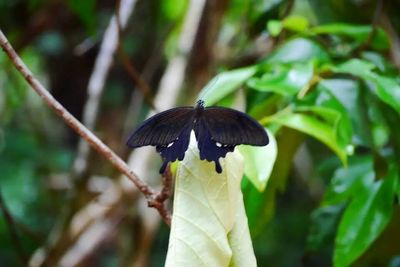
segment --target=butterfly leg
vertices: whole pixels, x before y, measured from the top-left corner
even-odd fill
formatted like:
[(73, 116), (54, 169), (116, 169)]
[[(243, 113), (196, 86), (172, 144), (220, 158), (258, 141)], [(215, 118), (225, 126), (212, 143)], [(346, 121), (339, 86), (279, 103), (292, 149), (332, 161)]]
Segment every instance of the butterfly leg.
[(215, 162), (214, 160), (215, 164), (215, 169), (217, 173), (221, 173), (222, 172), (222, 168), (220, 164), (218, 158)]

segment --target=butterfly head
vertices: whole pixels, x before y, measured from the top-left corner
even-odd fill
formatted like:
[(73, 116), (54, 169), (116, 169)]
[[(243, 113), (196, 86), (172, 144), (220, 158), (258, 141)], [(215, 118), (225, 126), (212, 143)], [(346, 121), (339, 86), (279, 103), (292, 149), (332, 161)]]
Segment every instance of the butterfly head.
[(197, 108), (204, 108), (205, 101), (204, 103), (204, 101), (200, 99), (200, 100), (197, 101), (196, 109)]

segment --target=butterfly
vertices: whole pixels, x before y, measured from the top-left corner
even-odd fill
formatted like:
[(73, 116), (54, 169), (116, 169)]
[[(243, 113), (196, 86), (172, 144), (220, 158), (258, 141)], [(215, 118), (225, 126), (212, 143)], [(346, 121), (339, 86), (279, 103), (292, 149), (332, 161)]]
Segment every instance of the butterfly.
[(222, 173), (222, 168), (219, 162), (219, 158), (224, 158), (228, 152), (233, 152), (236, 145), (243, 144), (258, 146), (266, 146), (269, 142), (269, 138), (264, 128), (255, 120), (243, 112), (228, 108), (215, 106), (207, 107), (204, 106), (204, 101), (199, 100), (194, 108), (189, 106), (173, 108), (157, 114), (142, 122), (130, 136), (126, 144), (132, 148), (150, 145), (156, 147), (156, 151), (162, 155), (163, 163), (159, 171), (163, 174), (169, 162), (179, 161), (183, 160), (184, 156), (189, 144), (191, 131), (194, 131), (200, 153), (200, 160), (215, 161), (215, 169), (217, 173)]

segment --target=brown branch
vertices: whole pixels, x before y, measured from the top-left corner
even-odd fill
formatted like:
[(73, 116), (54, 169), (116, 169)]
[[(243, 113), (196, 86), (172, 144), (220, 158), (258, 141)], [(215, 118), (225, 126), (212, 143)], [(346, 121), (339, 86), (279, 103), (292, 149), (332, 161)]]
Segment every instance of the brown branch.
[[(163, 186), (161, 190), (155, 197), (153, 202), (149, 203), (149, 206), (152, 207), (156, 208), (157, 210), (161, 210), (161, 208), (164, 212), (164, 213), (162, 217), (164, 220), (166, 224), (170, 225), (171, 223), (171, 212), (165, 208), (165, 201), (170, 198), (172, 191), (172, 174), (170, 168), (171, 167), (168, 167), (165, 172), (163, 176)], [(161, 206), (158, 208), (156, 207)]]
[[(62, 118), (69, 127), (70, 127), (95, 149), (99, 153), (103, 156), (118, 170), (134, 183), (137, 188), (141, 191), (146, 198), (149, 205), (153, 203), (156, 195), (150, 187), (139, 178), (135, 174), (123, 160), (118, 156), (106, 145), (64, 108), (45, 88), (33, 75), (32, 73), (14, 50), (1, 30), (0, 31), (0, 45), (19, 72), (20, 72), (31, 87), (45, 102), (49, 107), (53, 109), (56, 114)], [(153, 207), (157, 209), (161, 216), (166, 213), (164, 205), (157, 205)]]
[(150, 87), (147, 83), (141, 76), (137, 70), (132, 63), (125, 51), (120, 41), (118, 44), (118, 56), (119, 58), (122, 62), (125, 68), (125, 69), (143, 95), (144, 99), (149, 106), (154, 110), (157, 111), (156, 107), (154, 105), (154, 98)]
[(172, 185), (173, 187), (172, 178), (172, 173), (170, 167), (168, 167), (165, 172), (163, 176), (163, 187), (161, 191), (157, 194), (156, 199), (157, 200), (161, 202), (163, 202), (166, 200), (171, 196), (172, 192)]
[(115, 13), (115, 19), (116, 19), (118, 42), (117, 41), (118, 56), (130, 77), (137, 86), (137, 87), (142, 94), (144, 99), (147, 103), (153, 110), (157, 111), (157, 110), (154, 104), (154, 97), (151, 89), (149, 85), (141, 76), (138, 70), (136, 69), (125, 50), (122, 43), (123, 28), (121, 23), (120, 14), (120, 1), (118, 0), (116, 4)]
[(11, 213), (10, 213), (4, 200), (2, 195), (1, 188), (0, 189), (0, 210), (1, 208), (6, 223), (9, 229), (11, 238), (14, 245), (20, 261), (23, 266), (27, 266), (27, 257), (25, 253), (17, 232), (16, 227), (16, 225)]

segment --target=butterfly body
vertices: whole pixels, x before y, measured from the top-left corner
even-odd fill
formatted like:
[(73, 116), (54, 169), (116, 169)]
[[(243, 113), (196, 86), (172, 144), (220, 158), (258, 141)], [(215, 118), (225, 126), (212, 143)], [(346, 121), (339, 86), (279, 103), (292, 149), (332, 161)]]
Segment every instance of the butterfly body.
[(232, 109), (221, 107), (204, 107), (204, 102), (200, 100), (195, 107), (181, 107), (170, 109), (155, 115), (142, 123), (132, 134), (128, 140), (127, 145), (133, 148), (149, 145), (156, 146), (156, 150), (162, 157), (164, 161), (160, 169), (160, 173), (164, 172), (168, 163), (177, 160), (183, 160), (184, 156), (189, 144), (191, 131), (194, 131), (200, 153), (200, 160), (214, 161), (218, 173), (222, 173), (222, 168), (219, 162), (219, 158), (225, 157), (228, 152), (232, 152), (237, 144), (245, 144), (263, 146), (268, 144), (268, 137), (263, 127), (256, 121), (244, 113)]

